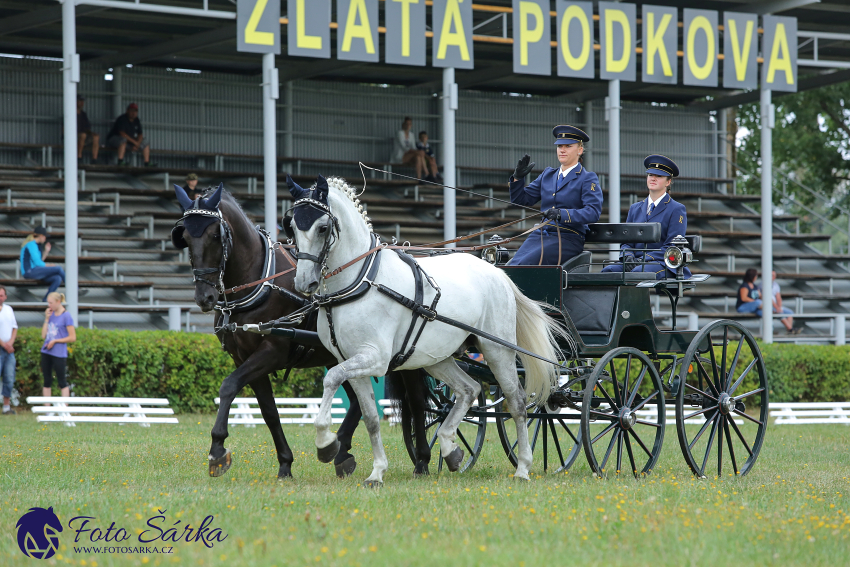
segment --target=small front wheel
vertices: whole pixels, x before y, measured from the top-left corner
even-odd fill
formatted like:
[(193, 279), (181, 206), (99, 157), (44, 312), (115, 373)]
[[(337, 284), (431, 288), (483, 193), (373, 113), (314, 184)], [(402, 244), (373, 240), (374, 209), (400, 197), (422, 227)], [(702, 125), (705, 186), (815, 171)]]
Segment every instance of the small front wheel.
[(639, 350), (629, 347), (620, 347), (610, 351), (601, 358), (588, 379), (584, 394), (581, 418), (581, 439), (588, 462), (596, 476), (605, 477), (613, 471), (617, 474), (629, 470), (637, 477), (652, 471), (659, 457), (662, 447), (666, 420), (665, 397), (661, 379), (651, 360)]

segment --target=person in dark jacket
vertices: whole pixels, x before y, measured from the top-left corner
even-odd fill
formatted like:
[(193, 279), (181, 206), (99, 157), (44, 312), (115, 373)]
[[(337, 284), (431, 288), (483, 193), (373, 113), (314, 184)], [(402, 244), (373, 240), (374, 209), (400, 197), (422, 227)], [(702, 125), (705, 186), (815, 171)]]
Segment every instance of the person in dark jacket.
[(535, 166), (527, 153), (520, 159), (510, 181), (511, 202), (529, 207), (540, 204), (544, 225), (530, 234), (511, 260), (509, 265), (560, 265), (582, 252), (587, 224), (598, 222), (601, 214), (603, 196), (597, 175), (585, 168), (581, 162), (585, 143), (589, 142), (589, 136), (579, 128), (561, 124), (553, 129), (559, 168), (548, 167), (529, 185), (525, 186), (525, 178)]
[(77, 99), (77, 123), (78, 145), (78, 160), (82, 159), (83, 150), (87, 142), (91, 142), (92, 160), (96, 163), (100, 147), (100, 136), (92, 131), (91, 124), (85, 111), (83, 110), (86, 98), (78, 94)]
[[(677, 273), (668, 269), (664, 263), (664, 251), (678, 235), (685, 236), (687, 229), (687, 212), (684, 206), (672, 199), (669, 193), (673, 178), (679, 176), (679, 168), (672, 159), (657, 154), (646, 157), (644, 161), (647, 177), (648, 198), (637, 202), (630, 207), (626, 222), (633, 223), (656, 222), (661, 224), (662, 232), (660, 241), (655, 243), (625, 243), (621, 245), (620, 263), (608, 265), (602, 272), (623, 272), (624, 268), (632, 272), (653, 272), (657, 279), (675, 278)], [(691, 271), (685, 266), (684, 275), (686, 279), (691, 277)], [(641, 252), (646, 249), (657, 250), (650, 252)]]
[(140, 121), (138, 117), (138, 106), (135, 102), (128, 105), (126, 113), (119, 116), (115, 122), (107, 137), (107, 146), (117, 149), (118, 165), (125, 165), (124, 157), (129, 144), (131, 152), (141, 150), (145, 166), (151, 166), (150, 159), (150, 143), (145, 139)]

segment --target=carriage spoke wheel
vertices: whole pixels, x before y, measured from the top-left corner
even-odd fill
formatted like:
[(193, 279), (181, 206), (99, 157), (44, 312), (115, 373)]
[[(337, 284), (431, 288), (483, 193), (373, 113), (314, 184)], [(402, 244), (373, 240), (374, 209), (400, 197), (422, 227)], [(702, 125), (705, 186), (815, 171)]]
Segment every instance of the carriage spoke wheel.
[[(442, 424), (455, 404), (456, 397), (449, 386), (439, 380), (436, 387), (428, 392), (428, 408), (425, 413), (426, 438), (431, 450), (432, 460), (437, 457), (437, 471), (441, 473), (445, 465), (437, 443), (438, 439), (437, 434)], [(486, 430), (486, 419), (467, 415), (458, 426), (456, 434), (456, 443), (464, 452), (464, 460), (457, 472), (464, 472), (473, 467), (479, 456), (483, 447)], [(415, 444), (414, 440), (405, 435), (405, 444), (412, 461), (416, 462)], [(483, 387), (476, 401), (480, 407), (485, 405), (485, 395)]]
[(735, 321), (717, 320), (700, 330), (685, 353), (675, 389), (677, 432), (684, 457), (694, 474), (702, 478), (716, 467), (718, 477), (723, 475), (724, 467), (730, 475), (745, 475), (750, 471), (758, 456), (763, 443), (767, 425), (768, 389), (766, 373), (763, 357), (752, 334)]
[(665, 398), (660, 376), (649, 358), (639, 350), (628, 347), (621, 347), (609, 351), (594, 368), (585, 388), (581, 422), (582, 444), (591, 470), (600, 478), (629, 471), (637, 477), (651, 472), (657, 462), (662, 446), (666, 419)]
[[(564, 415), (560, 415), (560, 408), (545, 405), (528, 412), (526, 422), (529, 443), (532, 450), (535, 465), (541, 464), (545, 473), (565, 473), (574, 463), (580, 452), (580, 427), (577, 418), (579, 414), (575, 410), (565, 409)], [(517, 466), (517, 439), (515, 422), (512, 417), (495, 417), (496, 425), (503, 448), (513, 466)], [(495, 412), (509, 413), (505, 400), (495, 405)], [(501, 388), (495, 387), (494, 401), (502, 397)]]

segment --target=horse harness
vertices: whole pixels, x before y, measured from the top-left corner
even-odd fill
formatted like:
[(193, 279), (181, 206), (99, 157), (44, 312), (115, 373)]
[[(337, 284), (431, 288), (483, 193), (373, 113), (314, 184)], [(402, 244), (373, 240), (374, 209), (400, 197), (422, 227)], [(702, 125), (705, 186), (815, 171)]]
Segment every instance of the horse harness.
[[(302, 306), (309, 305), (308, 301), (302, 297), (273, 283), (274, 276), (282, 274), (275, 274), (276, 263), (275, 252), (278, 247), (272, 240), (268, 232), (258, 226), (254, 227), (263, 242), (265, 253), (262, 278), (259, 283), (247, 297), (230, 302), (227, 297), (228, 291), (238, 290), (244, 286), (238, 286), (229, 290), (225, 289), (223, 279), (227, 261), (232, 250), (232, 230), (219, 209), (211, 210), (199, 208), (197, 199), (194, 207), (186, 210), (172, 230), (172, 243), (179, 248), (185, 248), (187, 244), (182, 236), (183, 220), (193, 215), (200, 215), (218, 220), (222, 249), (221, 261), (217, 268), (193, 268), (193, 282), (201, 282), (214, 288), (223, 298), (214, 307), (222, 316), (214, 331), (217, 336), (224, 331), (235, 332), (236, 324), (230, 322), (230, 315), (252, 310), (267, 301), (272, 290), (276, 291)], [(294, 269), (295, 263), (287, 250), (281, 251)], [(213, 282), (203, 277), (211, 274), (218, 274), (217, 282)], [(223, 349), (224, 347), (223, 336), (219, 336)]]
[[(326, 232), (325, 242), (319, 256), (298, 252), (296, 243), (296, 258), (303, 259), (319, 264), (324, 280), (337, 274), (361, 260), (365, 260), (355, 281), (342, 290), (329, 294), (316, 294), (311, 304), (274, 323), (288, 325), (301, 322), (311, 312), (324, 308), (327, 318), (331, 343), (342, 359), (347, 359), (337, 341), (333, 321), (332, 308), (359, 299), (372, 287), (412, 311), (412, 320), (400, 349), (391, 359), (389, 370), (393, 370), (401, 366), (414, 354), (417, 343), (427, 323), (437, 321), (453, 326), (521, 353), (561, 366), (559, 362), (553, 361), (524, 349), (505, 340), (461, 322), (438, 314), (436, 308), (441, 295), (441, 289), (412, 256), (398, 249), (394, 249), (402, 261), (412, 269), (415, 283), (415, 294), (412, 300), (385, 286), (374, 281), (380, 265), (380, 255), (386, 246), (381, 244), (377, 235), (371, 232), (371, 247), (368, 252), (329, 273), (326, 263), (333, 238), (338, 237), (339, 221), (327, 205), (311, 198), (304, 198), (296, 201), (284, 217), (283, 225), (290, 240), (294, 242), (294, 232), (290, 226), (292, 218), (289, 214), (298, 206), (310, 206), (318, 209), (330, 217), (334, 229)], [(425, 280), (437, 293), (429, 306), (423, 305)], [(421, 317), (423, 323), (413, 337), (417, 322)]]

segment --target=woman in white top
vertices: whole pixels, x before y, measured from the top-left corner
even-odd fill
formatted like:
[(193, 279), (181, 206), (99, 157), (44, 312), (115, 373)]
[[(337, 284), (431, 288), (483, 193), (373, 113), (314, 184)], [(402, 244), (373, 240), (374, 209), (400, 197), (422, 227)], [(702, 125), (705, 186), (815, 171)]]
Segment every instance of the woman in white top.
[(397, 132), (394, 139), (393, 152), (391, 161), (394, 163), (401, 163), (415, 168), (415, 174), (418, 179), (424, 179), (428, 181), (436, 181), (436, 172), (423, 178), (423, 174), (427, 174), (428, 170), (428, 157), (423, 150), (417, 149), (416, 145), (417, 139), (412, 130), (412, 119), (409, 117), (405, 117), (402, 124), (402, 129)]

